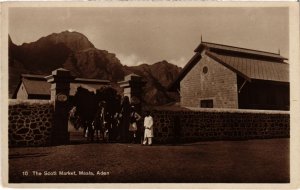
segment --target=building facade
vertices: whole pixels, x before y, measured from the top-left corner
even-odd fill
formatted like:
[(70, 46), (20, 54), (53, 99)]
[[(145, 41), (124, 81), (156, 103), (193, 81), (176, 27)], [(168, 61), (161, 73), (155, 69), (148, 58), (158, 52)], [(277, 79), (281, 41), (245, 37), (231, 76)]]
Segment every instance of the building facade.
[(207, 55), (203, 55), (202, 59), (196, 64), (182, 80), (180, 83), (181, 101), (181, 105), (187, 107), (193, 107), (197, 106), (202, 107), (219, 107), (234, 108), (238, 108), (237, 85), (235, 81), (237, 80), (236, 74), (229, 69), (221, 65)]
[(180, 102), (181, 106), (186, 107), (219, 108), (246, 109), (286, 110), (289, 110), (289, 66), (285, 61), (287, 59), (277, 54), (224, 45), (203, 42), (195, 49), (195, 54), (183, 69), (177, 78), (170, 87), (170, 90), (179, 90), (181, 98)]

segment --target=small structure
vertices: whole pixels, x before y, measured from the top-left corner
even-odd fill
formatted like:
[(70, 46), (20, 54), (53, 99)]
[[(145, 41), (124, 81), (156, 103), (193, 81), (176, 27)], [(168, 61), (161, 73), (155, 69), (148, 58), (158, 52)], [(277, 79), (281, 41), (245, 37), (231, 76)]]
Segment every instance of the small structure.
[[(21, 79), (19, 83), (15, 92), (12, 97), (14, 99), (41, 99), (48, 100), (50, 99), (51, 89), (51, 84), (47, 81), (46, 76), (41, 75), (21, 74)], [(90, 91), (94, 92), (101, 87), (110, 85), (110, 81), (106, 80), (91, 79), (79, 78), (75, 78), (71, 81), (70, 86), (70, 96), (72, 97), (74, 96), (76, 92), (78, 87), (82, 87)]]
[(288, 59), (278, 54), (236, 47), (224, 45), (205, 42), (201, 42), (199, 46), (194, 50), (195, 54), (183, 69), (175, 81), (170, 85), (169, 90), (176, 91), (180, 90), (181, 102), (181, 106), (188, 107), (219, 108), (248, 109), (283, 110), (289, 110), (289, 65), (284, 61)]
[(124, 81), (121, 81), (117, 83), (123, 88), (124, 96), (128, 96), (131, 103), (136, 104), (140, 104), (142, 97), (143, 89), (142, 89), (145, 84), (145, 82), (143, 81), (141, 76), (134, 74), (130, 74), (126, 76), (125, 75)]
[(46, 100), (50, 99), (50, 92), (51, 84), (47, 82), (45, 76), (39, 75), (25, 74), (21, 74), (21, 79), (12, 97), (14, 99), (23, 99), (21, 100), (30, 99), (42, 99)]

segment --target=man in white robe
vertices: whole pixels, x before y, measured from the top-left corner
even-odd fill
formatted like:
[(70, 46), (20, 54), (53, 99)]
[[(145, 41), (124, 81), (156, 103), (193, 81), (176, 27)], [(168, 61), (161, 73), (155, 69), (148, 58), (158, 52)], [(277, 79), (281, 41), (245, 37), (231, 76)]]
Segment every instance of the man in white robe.
[(146, 145), (148, 142), (148, 145), (152, 145), (152, 139), (154, 135), (153, 134), (153, 119), (151, 115), (150, 116), (150, 112), (146, 112), (146, 117), (144, 119), (144, 129), (145, 127), (144, 138), (143, 145)]

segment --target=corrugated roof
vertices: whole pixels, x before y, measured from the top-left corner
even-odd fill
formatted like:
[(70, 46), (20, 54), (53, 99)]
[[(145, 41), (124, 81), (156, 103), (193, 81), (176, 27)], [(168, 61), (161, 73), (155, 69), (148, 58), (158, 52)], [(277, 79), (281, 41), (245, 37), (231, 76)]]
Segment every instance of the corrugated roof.
[(267, 52), (243, 48), (225, 45), (206, 42), (201, 42), (199, 46), (195, 50), (196, 53), (191, 59), (185, 66), (174, 81), (168, 88), (169, 90), (173, 91), (179, 88), (179, 83), (186, 75), (196, 64), (201, 58), (201, 54), (204, 49), (210, 57), (215, 58), (217, 62), (222, 63), (222, 64), (248, 80), (254, 79), (263, 80), (275, 81), (280, 82), (289, 82), (289, 65), (283, 61), (288, 59), (278, 54), (274, 53)]
[(28, 94), (41, 95), (50, 95), (50, 92), (51, 84), (49, 83), (45, 80), (36, 80), (27, 78), (23, 78), (22, 81), (25, 87)]
[(205, 42), (201, 42), (201, 43), (195, 50), (195, 52), (199, 52), (201, 51), (203, 47), (212, 48), (221, 50), (230, 51), (238, 53), (243, 53), (247, 54), (263, 56), (273, 58), (285, 60), (287, 60), (287, 58), (281, 56), (280, 54), (268, 52), (256, 50), (244, 48), (232, 46), (225, 45), (213, 43)]
[(243, 57), (238, 57), (227, 55), (222, 55), (211, 52), (208, 51), (207, 53), (210, 57), (217, 58), (219, 62), (221, 61), (226, 64), (236, 72), (239, 72), (251, 79), (266, 80), (282, 82), (289, 82), (289, 65), (285, 63), (281, 63), (275, 62), (256, 59), (245, 58)]

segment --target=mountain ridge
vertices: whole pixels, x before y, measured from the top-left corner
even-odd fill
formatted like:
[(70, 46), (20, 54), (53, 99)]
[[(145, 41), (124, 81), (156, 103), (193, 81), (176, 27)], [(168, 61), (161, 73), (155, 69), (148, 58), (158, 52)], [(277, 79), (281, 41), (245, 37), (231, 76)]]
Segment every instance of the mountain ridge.
[(177, 76), (180, 72), (181, 68), (164, 60), (150, 65), (145, 63), (137, 66), (127, 66), (122, 64), (117, 55), (106, 50), (102, 50), (95, 47), (86, 36), (78, 32), (64, 31), (60, 33), (53, 33), (47, 36), (39, 38), (38, 40), (30, 43), (24, 43), (21, 45), (15, 45), (9, 35), (9, 93), (12, 94), (20, 78), (20, 74), (26, 73), (31, 74), (48, 74), (52, 71), (60, 67), (70, 70), (72, 74), (82, 78), (93, 78), (109, 80), (116, 84), (119, 81), (123, 80), (126, 75), (133, 73), (141, 76), (147, 82), (144, 91), (143, 97), (146, 103), (153, 105), (161, 105), (176, 101), (179, 97), (178, 94), (167, 92), (166, 88)]

